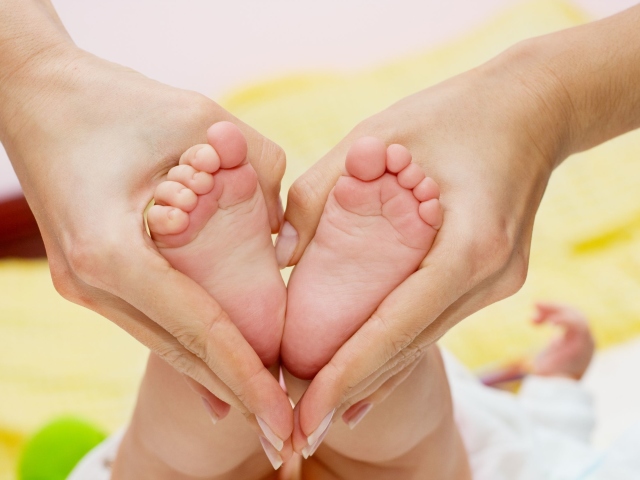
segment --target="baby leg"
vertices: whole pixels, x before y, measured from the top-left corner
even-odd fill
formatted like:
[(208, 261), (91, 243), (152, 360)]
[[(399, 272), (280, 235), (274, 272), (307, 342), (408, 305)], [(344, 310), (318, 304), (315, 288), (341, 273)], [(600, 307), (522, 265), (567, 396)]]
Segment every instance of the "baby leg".
[[(384, 400), (369, 407), (364, 403), (359, 403), (361, 409), (345, 419), (352, 425), (352, 430), (343, 419), (336, 418), (326, 438), (310, 458), (302, 462), (302, 479), (366, 479), (370, 480), (397, 479), (409, 480), (413, 479), (452, 480), (471, 478), (466, 452), (454, 420), (450, 391), (439, 350), (433, 346), (418, 363), (408, 377)], [(298, 392), (304, 388), (301, 381), (291, 378), (290, 389)]]
[(149, 478), (156, 480), (224, 479), (273, 480), (278, 478), (263, 449), (257, 436), (243, 416), (233, 408), (224, 419), (214, 425), (200, 395), (189, 388), (184, 377), (158, 357), (152, 354), (149, 359), (147, 370), (140, 389), (137, 405), (129, 427), (124, 437), (113, 469), (112, 480), (137, 480)]

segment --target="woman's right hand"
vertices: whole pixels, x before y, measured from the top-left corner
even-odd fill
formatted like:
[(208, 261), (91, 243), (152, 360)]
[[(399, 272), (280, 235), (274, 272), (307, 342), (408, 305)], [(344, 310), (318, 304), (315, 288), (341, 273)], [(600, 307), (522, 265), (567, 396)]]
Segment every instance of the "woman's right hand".
[(285, 222), (275, 249), (281, 264), (296, 265), (314, 234), (327, 198), (343, 168), (347, 150), (354, 141), (363, 136), (376, 136), (388, 144), (398, 143), (408, 147), (415, 161), (440, 185), (444, 219), (433, 246), (419, 269), (388, 295), (370, 318), (340, 349), (312, 381), (296, 408), (295, 450), (302, 453), (321, 433), (333, 411), (336, 417), (363, 403), (380, 403), (403, 379), (427, 349), (454, 325), (476, 311), (517, 291), (526, 279), (531, 238), (536, 212), (553, 168), (568, 156), (640, 126), (640, 63), (637, 56), (640, 49), (640, 5), (612, 17), (520, 43), (484, 65), (415, 94), (364, 121), (295, 183), (289, 193)]

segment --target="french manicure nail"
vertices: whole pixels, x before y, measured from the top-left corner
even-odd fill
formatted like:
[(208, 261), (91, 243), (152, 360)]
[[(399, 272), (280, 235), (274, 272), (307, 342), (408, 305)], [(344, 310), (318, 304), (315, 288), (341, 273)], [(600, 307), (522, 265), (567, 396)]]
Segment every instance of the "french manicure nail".
[(285, 268), (289, 263), (297, 246), (299, 239), (298, 233), (292, 225), (287, 221), (285, 221), (282, 226), (275, 243), (276, 258), (280, 268)]
[(329, 427), (334, 414), (335, 414), (336, 409), (334, 409), (328, 414), (327, 414), (315, 431), (310, 435), (307, 438), (308, 445), (313, 446), (323, 434)]
[(284, 443), (273, 431), (260, 417), (256, 416), (256, 419), (260, 427), (266, 438), (277, 451), (281, 451), (284, 445)]
[(307, 447), (303, 448), (301, 453), (305, 460), (306, 459), (307, 459), (313, 455), (322, 443), (327, 434), (328, 434), (329, 429), (328, 427), (313, 445), (308, 445)]
[(312, 448), (313, 447), (308, 445), (301, 450), (301, 454), (302, 456), (305, 460), (309, 458), (310, 452)]
[(202, 402), (214, 425), (218, 422), (220, 418), (218, 414), (214, 411), (212, 407), (205, 397), (201, 397)]
[(316, 451), (322, 443), (329, 431), (329, 428), (327, 428), (317, 441), (311, 448), (311, 450), (309, 453), (309, 457), (314, 455)]
[(271, 444), (269, 440), (261, 436), (259, 436), (260, 442), (265, 452), (267, 457), (275, 470), (278, 470), (283, 463), (283, 461), (281, 457)]
[(352, 431), (357, 425), (365, 416), (369, 412), (373, 406), (371, 403), (365, 403), (355, 408), (354, 412), (350, 412), (349, 416), (345, 419), (346, 413), (342, 418)]
[(279, 196), (278, 199), (278, 219), (279, 225), (282, 225), (283, 224), (284, 216), (284, 211), (282, 199)]

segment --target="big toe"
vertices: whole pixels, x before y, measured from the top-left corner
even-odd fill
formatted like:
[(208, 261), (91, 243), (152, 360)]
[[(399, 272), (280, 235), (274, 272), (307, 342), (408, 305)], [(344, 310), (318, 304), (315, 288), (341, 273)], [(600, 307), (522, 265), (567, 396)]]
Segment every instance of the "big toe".
[(244, 136), (238, 127), (232, 123), (227, 121), (223, 121), (213, 124), (207, 131), (207, 139), (209, 144), (213, 147), (220, 159), (220, 166), (227, 169), (236, 167), (246, 161), (248, 148), (246, 140)]
[(374, 137), (363, 137), (355, 142), (350, 148), (346, 156), (345, 165), (347, 172), (354, 177), (364, 181), (371, 181), (382, 176), (386, 172), (387, 147), (381, 140)]

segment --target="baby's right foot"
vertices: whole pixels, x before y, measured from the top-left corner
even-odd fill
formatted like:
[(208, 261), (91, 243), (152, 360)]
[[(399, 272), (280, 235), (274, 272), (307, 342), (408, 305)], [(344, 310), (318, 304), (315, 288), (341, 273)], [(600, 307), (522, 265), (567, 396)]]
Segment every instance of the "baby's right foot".
[(283, 364), (295, 377), (311, 379), (331, 358), (339, 348), (370, 316), (389, 293), (416, 270), (430, 249), (442, 219), (438, 185), (424, 174), (418, 165), (411, 163), (411, 155), (405, 147), (398, 145), (385, 146), (383, 142), (374, 138), (363, 138), (352, 146), (346, 158), (346, 174), (341, 177), (330, 194), (314, 237), (293, 272), (288, 288), (288, 301), (282, 349)]
[(236, 126), (229, 122), (221, 122), (213, 125), (207, 132), (208, 144), (193, 146), (183, 154), (178, 165), (169, 171), (167, 180), (158, 185), (154, 196), (155, 204), (148, 212), (148, 224), (152, 237), (161, 253), (173, 267), (198, 283), (218, 302), (267, 366), (275, 365), (279, 355), (286, 302), (286, 289), (279, 271), (272, 242), (266, 206), (254, 168), (246, 161), (247, 145), (244, 136)]

